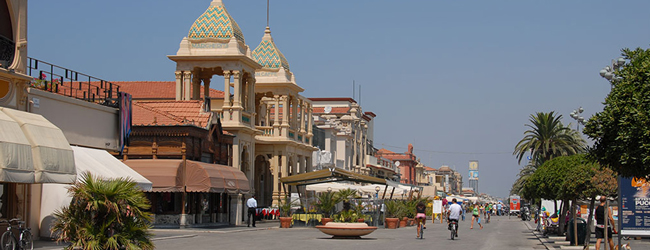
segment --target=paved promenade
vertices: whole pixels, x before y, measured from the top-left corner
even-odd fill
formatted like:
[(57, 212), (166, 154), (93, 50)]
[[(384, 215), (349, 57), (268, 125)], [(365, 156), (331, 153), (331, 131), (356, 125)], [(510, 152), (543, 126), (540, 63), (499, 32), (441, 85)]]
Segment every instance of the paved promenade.
[[(459, 238), (451, 241), (445, 224), (427, 222), (427, 228), (423, 240), (416, 239), (416, 227), (409, 227), (392, 230), (381, 228), (361, 239), (332, 239), (314, 228), (302, 227), (283, 229), (278, 228), (279, 222), (259, 223), (256, 228), (241, 227), (234, 227), (210, 229), (157, 229), (153, 230), (156, 249), (166, 250), (177, 249), (279, 249), (288, 250), (321, 249), (325, 250), (340, 249), (352, 249), (356, 250), (371, 249), (467, 249), (478, 250), (497, 249), (501, 250), (540, 249), (553, 249), (555, 245), (542, 243), (547, 239), (540, 240), (532, 231), (532, 222), (524, 222), (515, 218), (501, 217), (493, 217), (492, 221), (481, 229), (475, 224), (474, 229), (470, 230), (470, 220), (460, 222)], [(35, 244), (35, 249), (62, 249), (53, 242), (41, 241)], [(648, 240), (634, 242), (640, 247), (650, 246)], [(636, 249), (649, 249), (647, 248), (632, 248)]]

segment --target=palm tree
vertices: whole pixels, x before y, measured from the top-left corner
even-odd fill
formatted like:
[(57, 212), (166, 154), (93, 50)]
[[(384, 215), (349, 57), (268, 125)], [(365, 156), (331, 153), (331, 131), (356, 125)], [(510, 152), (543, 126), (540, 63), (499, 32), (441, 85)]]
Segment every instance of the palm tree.
[(524, 138), (518, 142), (513, 153), (518, 159), (518, 163), (521, 163), (522, 158), (527, 152), (531, 152), (532, 160), (540, 165), (544, 162), (558, 156), (564, 156), (584, 152), (586, 143), (582, 138), (577, 131), (573, 130), (569, 127), (563, 125), (561, 121), (562, 115), (556, 115), (553, 111), (549, 113), (539, 112), (530, 116), (529, 120), (532, 124), (525, 124), (531, 129), (524, 132)]
[(537, 165), (532, 161), (530, 161), (527, 165), (522, 168), (517, 176), (517, 180), (513, 183), (510, 193), (510, 195), (516, 194), (520, 194), (523, 190), (523, 188), (528, 178), (533, 174), (537, 167)]
[(81, 177), (68, 191), (73, 197), (70, 205), (54, 213), (56, 220), (53, 226), (52, 230), (57, 237), (57, 241), (63, 241), (73, 243), (67, 249), (79, 248), (90, 249), (154, 249), (154, 245), (150, 239), (152, 235), (148, 230), (151, 225), (151, 214), (144, 211), (150, 208), (149, 202), (142, 191), (137, 187), (136, 183), (126, 178), (103, 180), (93, 176), (86, 171)]

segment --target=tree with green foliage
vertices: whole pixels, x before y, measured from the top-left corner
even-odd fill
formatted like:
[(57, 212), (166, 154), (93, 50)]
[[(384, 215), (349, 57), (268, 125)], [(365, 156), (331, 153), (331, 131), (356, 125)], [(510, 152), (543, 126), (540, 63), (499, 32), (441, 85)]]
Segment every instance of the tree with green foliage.
[(79, 248), (84, 249), (108, 249), (112, 250), (123, 249), (131, 250), (142, 249), (154, 249), (149, 230), (151, 226), (151, 214), (145, 211), (150, 208), (150, 204), (142, 191), (138, 188), (136, 183), (127, 178), (102, 180), (85, 171), (77, 182), (68, 189), (73, 198), (70, 205), (54, 213), (56, 220), (53, 226), (52, 231), (59, 241), (63, 241), (73, 243), (65, 249)]
[(645, 177), (650, 175), (650, 49), (646, 50), (639, 48), (634, 50), (622, 49), (622, 55), (628, 62), (622, 68), (615, 71), (616, 78), (611, 81), (612, 88), (604, 103), (604, 110), (591, 117), (585, 126), (584, 133), (594, 140), (594, 146), (591, 152), (601, 165), (610, 168), (623, 177)]
[(528, 179), (528, 180), (524, 186), (523, 196), (527, 199), (532, 200), (538, 198), (542, 199), (557, 200), (559, 199), (563, 201), (562, 204), (564, 204), (560, 210), (560, 234), (562, 234), (564, 230), (564, 224), (566, 209), (568, 209), (568, 201), (574, 197), (571, 191), (563, 188), (564, 185), (568, 179), (568, 174), (570, 170), (580, 165), (585, 163), (585, 159), (584, 155), (574, 155), (570, 156), (560, 156), (547, 161), (538, 168)]
[[(513, 153), (518, 159), (518, 163), (521, 163), (522, 158), (529, 152), (531, 156), (531, 159), (526, 166), (521, 169), (517, 179), (513, 184), (511, 190), (511, 194), (518, 194), (525, 197), (524, 188), (531, 174), (535, 172), (537, 168), (547, 161), (559, 156), (571, 155), (583, 152), (586, 147), (586, 143), (579, 133), (568, 126), (564, 126), (561, 121), (562, 115), (557, 115), (553, 111), (548, 113), (540, 112), (530, 116), (530, 124), (524, 125), (530, 128), (524, 132), (524, 138), (518, 142)], [(535, 199), (529, 197), (529, 200)]]
[[(590, 212), (587, 223), (588, 227), (586, 228), (591, 228), (593, 217), (595, 201), (598, 195), (605, 195), (611, 197), (616, 195), (618, 186), (616, 176), (612, 170), (607, 168), (603, 168), (597, 163), (588, 159), (584, 156), (580, 155), (583, 159), (583, 163), (569, 170), (567, 177), (559, 192), (566, 196), (573, 196), (572, 199), (574, 202), (578, 199), (586, 199), (590, 200), (589, 210)], [(590, 234), (588, 234), (585, 243), (585, 247), (587, 247), (590, 239)], [(576, 213), (573, 209), (570, 213), (575, 217)], [(577, 232), (572, 232), (576, 238), (577, 236)], [(574, 230), (578, 226), (574, 224)]]

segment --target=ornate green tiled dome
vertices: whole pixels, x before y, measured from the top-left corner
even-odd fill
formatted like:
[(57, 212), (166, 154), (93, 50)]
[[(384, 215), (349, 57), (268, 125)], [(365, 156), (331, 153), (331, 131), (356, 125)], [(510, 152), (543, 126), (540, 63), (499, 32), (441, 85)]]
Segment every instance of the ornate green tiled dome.
[(222, 0), (214, 0), (206, 11), (199, 17), (197, 19), (191, 27), (188, 36), (189, 39), (215, 38), (224, 39), (229, 39), (234, 37), (242, 42), (245, 42), (243, 34), (237, 23), (235, 21), (229, 14), (221, 1)]
[(253, 59), (265, 68), (278, 69), (282, 67), (287, 70), (289, 70), (289, 66), (288, 62), (283, 54), (279, 50), (273, 41), (271, 36), (269, 27), (266, 27), (265, 34), (260, 44), (252, 53)]

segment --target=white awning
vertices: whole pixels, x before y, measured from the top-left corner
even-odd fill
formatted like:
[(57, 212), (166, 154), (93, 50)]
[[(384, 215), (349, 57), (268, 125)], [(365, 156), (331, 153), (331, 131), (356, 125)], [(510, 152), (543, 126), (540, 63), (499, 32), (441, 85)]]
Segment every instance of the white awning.
[[(74, 183), (76, 176), (73, 153), (62, 131), (42, 116), (13, 109), (5, 108), (0, 108), (3, 115), (0, 119), (3, 125), (0, 129), (1, 154), (0, 163), (0, 180), (9, 182), (26, 183)], [(27, 152), (25, 145), (30, 145), (30, 153)], [(16, 129), (15, 125), (19, 126), (20, 130)]]
[(74, 152), (74, 158), (78, 174), (88, 171), (95, 176), (104, 179), (114, 179), (122, 177), (130, 178), (133, 181), (144, 191), (151, 191), (153, 183), (126, 165), (106, 151), (104, 150), (95, 149), (73, 146), (71, 146)]
[(34, 183), (34, 170), (33, 166), (31, 145), (23, 133), (18, 123), (4, 113), (4, 112), (0, 112), (0, 181), (4, 182), (19, 183)]
[[(70, 146), (74, 152), (74, 158), (77, 169), (79, 175), (87, 171), (101, 179), (113, 179), (123, 177), (129, 178), (137, 184), (143, 191), (150, 191), (152, 188), (152, 183), (141, 175), (104, 150), (85, 148), (84, 147)], [(41, 225), (41, 236), (43, 237), (51, 235), (49, 230), (53, 219), (53, 212), (69, 205), (72, 198), (67, 192), (67, 188), (71, 186), (66, 184), (43, 184), (42, 188), (40, 221)]]

